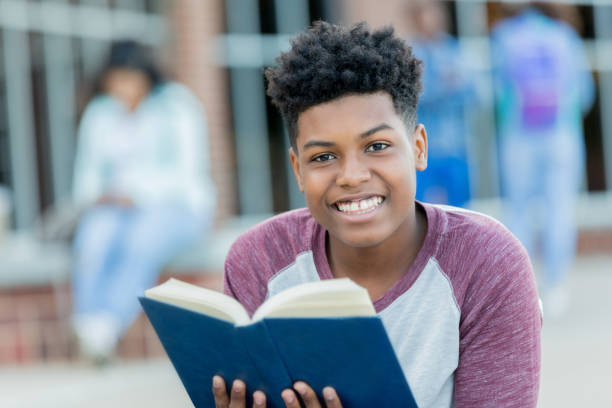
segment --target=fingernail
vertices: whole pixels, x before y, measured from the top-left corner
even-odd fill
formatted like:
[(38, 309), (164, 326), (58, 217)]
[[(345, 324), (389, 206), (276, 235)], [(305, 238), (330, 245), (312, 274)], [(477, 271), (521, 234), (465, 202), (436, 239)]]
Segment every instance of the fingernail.
[(293, 392), (287, 392), (289, 393), (285, 393), (285, 395), (284, 399), (286, 402), (287, 403), (292, 404), (294, 401), (294, 396)]
[(221, 386), (221, 381), (220, 377), (216, 376), (214, 376), (213, 379), (213, 388), (220, 388)]
[(241, 381), (235, 380), (232, 385), (232, 388), (234, 392), (239, 393), (243, 391), (243, 385)]
[(305, 395), (306, 391), (306, 386), (302, 383), (298, 383), (294, 385), (294, 387), (301, 395)]
[(334, 393), (333, 389), (329, 388), (324, 388), (323, 391), (324, 398), (328, 401), (333, 401), (335, 397), (335, 393)]
[(261, 406), (264, 404), (264, 399), (263, 395), (257, 393), (253, 396), (255, 404)]

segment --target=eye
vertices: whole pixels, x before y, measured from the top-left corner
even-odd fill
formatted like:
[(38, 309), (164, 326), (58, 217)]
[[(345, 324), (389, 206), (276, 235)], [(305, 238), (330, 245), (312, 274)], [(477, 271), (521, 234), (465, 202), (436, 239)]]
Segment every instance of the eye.
[(326, 162), (335, 158), (335, 156), (329, 153), (324, 153), (319, 155), (318, 155), (311, 159), (311, 161), (316, 162)]
[(382, 142), (375, 142), (367, 147), (366, 150), (368, 152), (381, 151), (389, 147), (390, 146), (388, 143)]

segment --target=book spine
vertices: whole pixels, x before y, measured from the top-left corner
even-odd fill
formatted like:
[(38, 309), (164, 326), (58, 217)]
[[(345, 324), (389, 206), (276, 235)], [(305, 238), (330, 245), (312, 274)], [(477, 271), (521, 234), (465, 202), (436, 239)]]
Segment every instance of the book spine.
[[(284, 408), (285, 405), (280, 396), (282, 390), (292, 387), (292, 382), (285, 365), (281, 358), (264, 322), (262, 321), (246, 326), (237, 327), (236, 331), (243, 342), (251, 359), (251, 362), (258, 372), (261, 380), (260, 384), (247, 384), (248, 390), (249, 398), (255, 390), (261, 390), (266, 394), (267, 400), (267, 407), (278, 408)], [(253, 403), (249, 399), (247, 406)]]

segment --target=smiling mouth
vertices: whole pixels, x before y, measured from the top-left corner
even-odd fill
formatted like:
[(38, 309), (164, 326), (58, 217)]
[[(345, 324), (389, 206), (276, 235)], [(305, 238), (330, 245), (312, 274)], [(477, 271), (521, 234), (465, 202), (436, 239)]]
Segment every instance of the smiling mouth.
[(381, 205), (385, 198), (381, 196), (373, 196), (368, 198), (364, 199), (345, 201), (337, 201), (334, 205), (337, 210), (345, 214), (352, 215), (356, 215), (365, 214), (371, 212), (375, 210)]

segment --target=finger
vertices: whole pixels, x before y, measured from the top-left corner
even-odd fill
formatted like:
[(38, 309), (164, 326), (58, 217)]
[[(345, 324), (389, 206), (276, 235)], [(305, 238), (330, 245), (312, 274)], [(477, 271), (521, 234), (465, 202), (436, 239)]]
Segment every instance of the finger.
[(294, 391), (290, 389), (286, 389), (282, 391), (281, 396), (284, 402), (285, 402), (286, 408), (300, 408), (300, 404), (298, 399)]
[(330, 387), (325, 387), (323, 390), (323, 397), (324, 397), (327, 408), (342, 408), (342, 405), (340, 400), (334, 388)]
[(321, 408), (321, 405), (317, 396), (313, 389), (309, 385), (301, 381), (299, 381), (294, 384), (294, 388), (299, 394), (306, 407), (307, 408)]
[(227, 408), (229, 405), (229, 397), (227, 394), (225, 382), (223, 378), (219, 376), (214, 376), (212, 382), (212, 389), (214, 397), (215, 403), (215, 408)]
[(266, 396), (263, 392), (258, 390), (253, 393), (253, 407), (256, 408), (265, 408), (266, 404)]
[(240, 380), (234, 380), (232, 387), (229, 408), (245, 408), (246, 402), (246, 386), (244, 382)]

